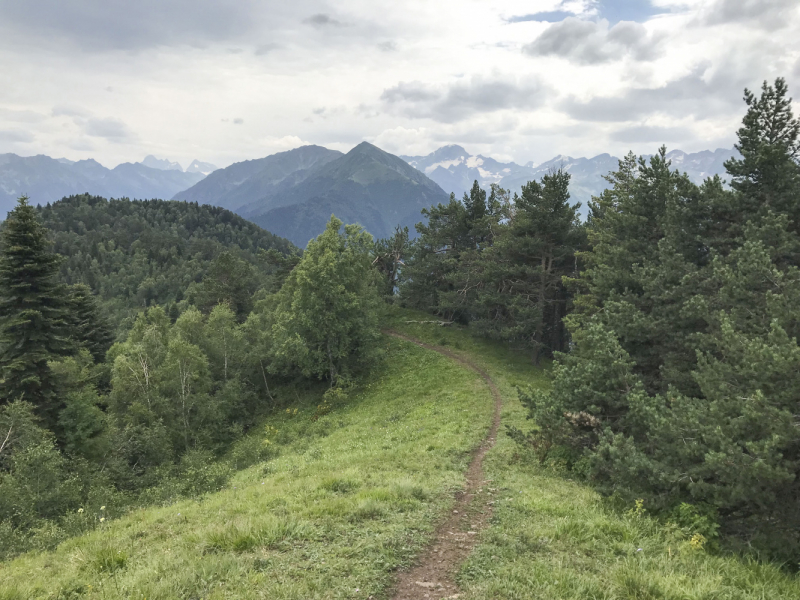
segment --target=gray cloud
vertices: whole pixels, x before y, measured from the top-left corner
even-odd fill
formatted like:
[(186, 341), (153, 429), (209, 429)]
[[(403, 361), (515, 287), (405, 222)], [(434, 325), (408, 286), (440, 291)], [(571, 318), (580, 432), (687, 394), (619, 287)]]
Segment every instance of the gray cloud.
[(504, 20), (509, 23), (516, 23), (533, 21), (540, 22), (558, 22), (568, 17), (572, 16), (576, 13), (559, 10), (549, 11), (528, 14), (511, 16)]
[(393, 41), (386, 41), (378, 44), (378, 48), (383, 51), (388, 52), (397, 51), (397, 44)]
[(649, 142), (665, 143), (666, 142), (678, 142), (693, 138), (692, 134), (687, 128), (681, 127), (666, 127), (642, 125), (620, 129), (611, 134), (610, 138), (615, 141), (630, 143)]
[(0, 141), (5, 142), (30, 143), (34, 141), (34, 137), (30, 132), (19, 130), (0, 130)]
[(651, 114), (660, 113), (680, 117), (710, 118), (729, 113), (739, 108), (744, 87), (754, 85), (752, 78), (728, 65), (707, 75), (707, 65), (702, 65), (687, 75), (656, 88), (632, 88), (620, 96), (610, 97), (596, 96), (585, 102), (570, 98), (561, 102), (560, 108), (574, 119), (598, 122), (619, 122), (639, 120)]
[(703, 15), (701, 22), (707, 25), (716, 25), (730, 23), (740, 23), (752, 27), (759, 27), (771, 31), (786, 27), (791, 21), (792, 13), (797, 17), (799, 4), (796, 0), (716, 0), (708, 8)]
[(12, 0), (0, 0), (3, 18), (0, 27), (8, 35), (24, 34), (26, 38), (37, 38), (55, 43), (66, 41), (91, 52), (111, 49), (136, 50), (156, 46), (174, 46), (179, 45), (204, 46), (210, 43), (239, 39), (245, 35), (278, 29), (284, 20), (283, 13), (295, 9), (275, 0), (239, 0), (234, 3), (223, 0), (140, 0), (133, 2), (127, 0), (27, 0), (23, 3)]
[(404, 115), (414, 118), (429, 118), (441, 122), (450, 123), (458, 121), (478, 113), (488, 113), (505, 109), (532, 109), (542, 105), (548, 93), (544, 85), (536, 79), (521, 81), (499, 78), (487, 79), (476, 76), (467, 81), (461, 81), (445, 86), (436, 86), (417, 82), (402, 82), (382, 93), (381, 100)]
[(333, 26), (341, 26), (342, 23), (329, 15), (325, 13), (319, 13), (303, 20), (304, 23), (320, 27)]
[(244, 123), (244, 119), (242, 118), (237, 118), (239, 117), (235, 118), (234, 118), (232, 122), (236, 125), (240, 125)]
[(280, 48), (280, 44), (271, 43), (262, 44), (257, 46), (254, 52), (255, 56), (263, 56), (268, 54)]
[(553, 24), (531, 43), (523, 47), (523, 52), (532, 56), (557, 56), (583, 64), (598, 64), (630, 57), (638, 61), (647, 61), (656, 59), (662, 52), (662, 37), (650, 35), (644, 26), (638, 23), (623, 20), (609, 29), (606, 21), (594, 22), (573, 17), (569, 17), (560, 22)]
[(118, 142), (129, 141), (135, 137), (129, 131), (127, 127), (122, 121), (112, 118), (89, 118), (83, 125), (83, 131), (87, 136), (103, 138), (109, 141)]

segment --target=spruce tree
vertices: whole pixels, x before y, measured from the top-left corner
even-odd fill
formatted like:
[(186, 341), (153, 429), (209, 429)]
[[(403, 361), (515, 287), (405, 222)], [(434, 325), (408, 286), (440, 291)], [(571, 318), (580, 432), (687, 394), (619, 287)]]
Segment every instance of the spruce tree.
[(90, 287), (84, 284), (76, 284), (69, 287), (67, 300), (68, 310), (67, 318), (71, 331), (71, 335), (76, 342), (86, 347), (97, 363), (102, 361), (113, 340), (113, 336), (110, 326), (99, 310), (96, 299)]
[(24, 196), (18, 200), (18, 206), (9, 213), (0, 235), (0, 374), (0, 402), (5, 403), (20, 399), (33, 404), (46, 427), (55, 429), (61, 404), (56, 384), (47, 362), (70, 351), (70, 345), (65, 337), (64, 289), (57, 281), (60, 258), (50, 251), (46, 230), (39, 221), (36, 211)]

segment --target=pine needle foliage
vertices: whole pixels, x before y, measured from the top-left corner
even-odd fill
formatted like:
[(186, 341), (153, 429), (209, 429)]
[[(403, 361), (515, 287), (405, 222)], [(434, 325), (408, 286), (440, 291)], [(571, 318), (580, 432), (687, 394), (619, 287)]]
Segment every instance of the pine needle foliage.
[(0, 403), (23, 400), (34, 405), (38, 414), (51, 430), (55, 427), (60, 404), (56, 382), (52, 376), (48, 361), (70, 352), (70, 344), (65, 336), (66, 330), (64, 291), (57, 278), (60, 261), (59, 257), (51, 251), (46, 229), (42, 225), (34, 209), (24, 195), (19, 199), (17, 207), (10, 212), (0, 235), (0, 374)]

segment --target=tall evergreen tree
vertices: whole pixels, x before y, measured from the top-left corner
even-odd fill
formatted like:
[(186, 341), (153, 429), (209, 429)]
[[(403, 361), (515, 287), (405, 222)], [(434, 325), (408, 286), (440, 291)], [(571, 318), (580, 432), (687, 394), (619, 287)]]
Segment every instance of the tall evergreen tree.
[(10, 212), (0, 235), (0, 374), (0, 402), (5, 403), (21, 399), (34, 405), (39, 416), (50, 430), (55, 429), (61, 401), (47, 361), (70, 352), (70, 345), (65, 336), (64, 290), (57, 282), (59, 257), (50, 251), (46, 230), (40, 222), (35, 210), (24, 196), (19, 199), (17, 207)]
[(570, 175), (561, 170), (544, 176), (541, 182), (532, 181), (523, 186), (521, 195), (508, 204), (503, 214), (503, 225), (494, 227), (497, 232), (488, 248), (478, 257), (481, 284), (477, 293), (476, 327), (494, 337), (523, 343), (533, 349), (532, 361), (537, 365), (541, 357), (564, 349), (565, 335), (562, 320), (566, 313), (567, 294), (562, 283), (562, 276), (575, 274), (575, 252), (579, 249), (584, 231), (578, 226), (577, 215), (578, 204), (570, 206), (568, 188)]
[(800, 188), (800, 123), (793, 115), (791, 107), (792, 99), (787, 97), (788, 89), (784, 78), (778, 78), (773, 86), (764, 81), (759, 97), (745, 88), (744, 99), (748, 109), (738, 133), (738, 143), (734, 146), (742, 154), (742, 159), (732, 158), (724, 164), (732, 178), (731, 187), (738, 192), (739, 205), (734, 207), (741, 228), (750, 219), (762, 219), (770, 212), (787, 215), (792, 223), (791, 228), (795, 234), (800, 233), (800, 204), (797, 199)]
[(95, 297), (90, 287), (84, 284), (76, 284), (68, 287), (67, 306), (67, 320), (71, 330), (71, 335), (76, 342), (85, 346), (97, 363), (102, 361), (113, 340), (113, 336), (110, 326), (100, 311)]

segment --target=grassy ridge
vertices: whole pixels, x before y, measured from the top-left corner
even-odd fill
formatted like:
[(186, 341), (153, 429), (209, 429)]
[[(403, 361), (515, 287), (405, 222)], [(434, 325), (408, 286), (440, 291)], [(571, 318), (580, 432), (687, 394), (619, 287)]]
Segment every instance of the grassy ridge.
[[(299, 397), (297, 409), (274, 416), (259, 435), (275, 447), (275, 459), (238, 473), (223, 491), (165, 507), (138, 511), (104, 525), (100, 530), (65, 542), (54, 552), (24, 555), (0, 566), (0, 600), (38, 598), (235, 599), (386, 598), (395, 570), (409, 564), (429, 538), (436, 519), (451, 505), (451, 491), (462, 483), (470, 451), (486, 434), (492, 411), (491, 395), (476, 374), (441, 356), (397, 340), (387, 339), (387, 359), (369, 385), (353, 392), (350, 398), (320, 417), (320, 393)], [(459, 580), (468, 598), (649, 600), (800, 599), (800, 579), (776, 566), (693, 548), (687, 532), (667, 527), (649, 515), (611, 509), (589, 486), (568, 479), (568, 475), (539, 467), (502, 433), (483, 464), (495, 497), (495, 514), (472, 556), (461, 568)], [(524, 410), (517, 400), (514, 385), (547, 385), (546, 374), (530, 367), (527, 356), (469, 336), (464, 330), (404, 322), (424, 316), (395, 310), (390, 324), (400, 331), (470, 357), (490, 373), (504, 395), (503, 423), (527, 428)]]
[[(468, 599), (607, 600), (742, 600), (746, 599), (793, 600), (800, 598), (800, 578), (774, 565), (726, 554), (713, 555), (691, 545), (691, 532), (669, 527), (641, 512), (613, 509), (587, 485), (569, 479), (570, 475), (542, 467), (501, 431), (495, 447), (487, 454), (483, 467), (495, 490), (495, 511), (491, 527), (482, 534), (480, 544), (462, 567), (459, 579)], [(548, 385), (542, 373), (530, 369), (528, 356), (470, 336), (463, 329), (404, 323), (410, 319), (430, 319), (418, 313), (396, 312), (393, 327), (399, 331), (469, 356), (492, 376), (504, 396), (503, 424), (529, 429), (525, 411), (516, 397), (515, 386), (529, 383)]]
[(278, 451), (276, 459), (238, 473), (223, 491), (162, 508), (141, 510), (106, 524), (95, 532), (64, 542), (55, 552), (26, 554), (0, 567), (0, 599), (63, 598), (107, 599), (243, 598), (363, 598), (384, 596), (396, 569), (409, 563), (431, 533), (434, 520), (451, 504), (451, 491), (462, 483), (470, 452), (487, 433), (493, 405), (488, 389), (476, 375), (449, 360), (408, 343), (387, 339), (388, 357), (371, 384), (353, 392), (348, 400), (319, 417), (319, 394), (300, 399), (298, 411), (283, 412), (270, 420), (263, 434)]

